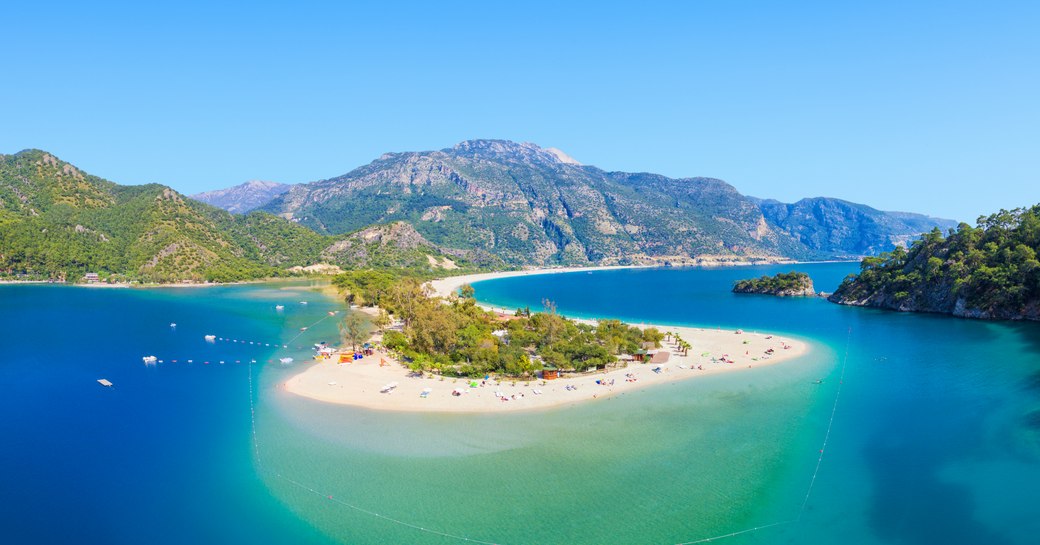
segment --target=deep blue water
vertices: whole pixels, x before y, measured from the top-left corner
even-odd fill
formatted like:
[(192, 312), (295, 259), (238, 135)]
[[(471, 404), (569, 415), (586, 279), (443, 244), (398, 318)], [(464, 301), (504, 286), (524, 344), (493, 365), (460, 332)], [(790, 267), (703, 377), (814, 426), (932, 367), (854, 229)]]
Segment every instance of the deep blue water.
[[(312, 293), (248, 287), (165, 290), (91, 289), (55, 286), (7, 286), (0, 286), (0, 438), (0, 542), (16, 544), (125, 543), (173, 544), (196, 543), (328, 543), (308, 524), (293, 516), (268, 492), (250, 464), (248, 361), (271, 359), (274, 349), (205, 342), (203, 335), (212, 334), (270, 343), (303, 323), (317, 321), (331, 306)], [(165, 362), (147, 368), (140, 358), (154, 354)], [(95, 380), (107, 377), (116, 386), (104, 389)], [(274, 311), (275, 301), (286, 304), (284, 313)], [(299, 305), (301, 298), (311, 298), (310, 305)]]

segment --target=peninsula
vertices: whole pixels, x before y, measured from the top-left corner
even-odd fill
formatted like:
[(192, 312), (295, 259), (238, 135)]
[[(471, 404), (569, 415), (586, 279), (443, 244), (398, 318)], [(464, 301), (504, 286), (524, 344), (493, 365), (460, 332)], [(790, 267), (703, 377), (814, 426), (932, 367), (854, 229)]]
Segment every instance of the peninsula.
[[(452, 350), (466, 354), (466, 363), (459, 363), (442, 350), (424, 343), (449, 342), (436, 337), (449, 332), (423, 326), (421, 335), (395, 319), (368, 340), (376, 349), (358, 357), (326, 356), (280, 386), (288, 392), (317, 400), (377, 410), (428, 412), (490, 412), (536, 410), (607, 399), (659, 384), (730, 372), (740, 372), (797, 358), (810, 350), (806, 341), (766, 333), (658, 325), (627, 326), (615, 320), (567, 320), (550, 312), (530, 315), (481, 306), (455, 292), (474, 281), (526, 273), (514, 272), (460, 276), (431, 282), (426, 288), (433, 306), (421, 312), (445, 312), (448, 307), (475, 319), (463, 327)], [(368, 278), (362, 281), (378, 291), (391, 291)], [(545, 332), (558, 337), (555, 343), (546, 347)], [(550, 273), (570, 273), (585, 269), (552, 269)], [(379, 317), (382, 309), (370, 308), (368, 313)], [(386, 295), (386, 302), (393, 306), (393, 295)], [(416, 351), (417, 346), (426, 346), (421, 353)], [(547, 271), (526, 271), (529, 275)]]
[(875, 307), (901, 311), (942, 313), (965, 318), (1015, 320), (1040, 320), (1040, 260), (1036, 257), (1040, 251), (1040, 204), (1032, 207), (1000, 212), (979, 219), (977, 227), (962, 224), (946, 236), (936, 228), (914, 242), (908, 250), (898, 247), (892, 252), (862, 260), (860, 273), (845, 280), (828, 300), (845, 305)]

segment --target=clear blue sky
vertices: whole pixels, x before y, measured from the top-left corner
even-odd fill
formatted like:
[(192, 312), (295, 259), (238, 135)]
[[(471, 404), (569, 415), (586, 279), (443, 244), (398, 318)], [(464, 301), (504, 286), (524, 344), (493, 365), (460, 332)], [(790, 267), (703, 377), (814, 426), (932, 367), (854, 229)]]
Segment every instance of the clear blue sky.
[(755, 2), (721, 1), (598, 3), (560, 7), (557, 2), (374, 2), (368, 7), (302, 2), (215, 7), (205, 3), (14, 3), (5, 7), (0, 42), (0, 154), (41, 147), (97, 175), (125, 184), (161, 182), (188, 194), (254, 179), (301, 183), (342, 174), (389, 151), (440, 149), (470, 138), (503, 138), (558, 147), (584, 163), (610, 170), (649, 171), (675, 176), (711, 176), (725, 179), (745, 194), (791, 201), (807, 196), (834, 196), (890, 210), (909, 210), (973, 222), (978, 215), (1040, 201), (1040, 2)]

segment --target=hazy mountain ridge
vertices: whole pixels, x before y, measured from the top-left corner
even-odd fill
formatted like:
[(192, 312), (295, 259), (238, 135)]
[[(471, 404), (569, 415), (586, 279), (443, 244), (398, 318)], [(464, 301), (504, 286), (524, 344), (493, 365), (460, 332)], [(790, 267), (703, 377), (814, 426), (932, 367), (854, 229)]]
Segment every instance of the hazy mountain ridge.
[(471, 249), (491, 253), (512, 264), (614, 264), (660, 262), (685, 263), (697, 260), (820, 259), (877, 253), (939, 225), (945, 227), (955, 225), (948, 220), (915, 221), (835, 199), (807, 199), (791, 205), (746, 197), (722, 180), (707, 178), (676, 179), (650, 173), (607, 172), (593, 166), (581, 165), (558, 150), (501, 140), (472, 140), (438, 151), (389, 153), (342, 176), (295, 186), (262, 208), (328, 234), (350, 232), (374, 223), (409, 222), (427, 239), (442, 248)]
[(290, 189), (292, 185), (268, 181), (252, 180), (233, 187), (204, 192), (191, 195), (192, 198), (234, 213), (245, 213), (259, 208)]
[(830, 253), (835, 257), (873, 255), (890, 250), (896, 245), (907, 245), (909, 241), (935, 227), (945, 230), (956, 227), (959, 222), (912, 213), (880, 211), (869, 206), (832, 198), (818, 197), (802, 199), (794, 203), (788, 204), (772, 200), (758, 200), (759, 207), (768, 222), (785, 232), (810, 249)]

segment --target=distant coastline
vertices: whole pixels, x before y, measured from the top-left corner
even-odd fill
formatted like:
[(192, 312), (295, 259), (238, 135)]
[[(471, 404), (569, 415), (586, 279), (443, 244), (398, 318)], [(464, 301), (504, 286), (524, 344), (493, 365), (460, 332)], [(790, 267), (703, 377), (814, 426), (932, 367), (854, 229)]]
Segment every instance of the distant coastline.
[[(435, 296), (446, 298), (455, 293), (464, 285), (489, 280), (520, 276), (602, 271), (607, 270), (663, 268), (669, 268), (665, 265), (653, 264), (649, 265), (582, 266), (574, 267), (547, 267), (496, 272), (478, 273), (445, 277), (428, 282)], [(768, 262), (756, 261), (719, 263), (674, 266), (670, 268), (696, 268), (737, 267), (768, 265), (792, 265), (838, 263), (859, 263), (859, 259), (853, 260), (793, 261)], [(481, 304), (482, 307), (490, 309), (493, 307)]]

